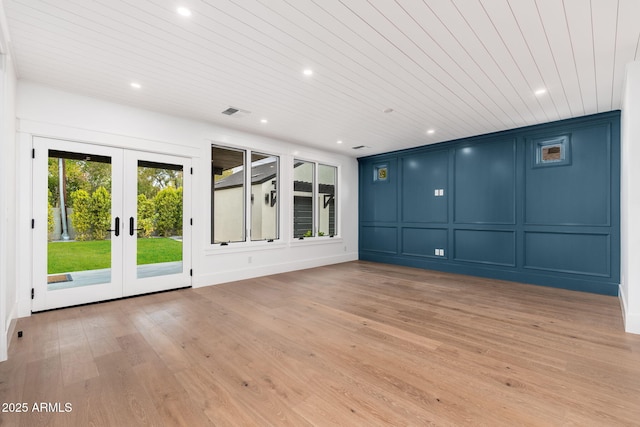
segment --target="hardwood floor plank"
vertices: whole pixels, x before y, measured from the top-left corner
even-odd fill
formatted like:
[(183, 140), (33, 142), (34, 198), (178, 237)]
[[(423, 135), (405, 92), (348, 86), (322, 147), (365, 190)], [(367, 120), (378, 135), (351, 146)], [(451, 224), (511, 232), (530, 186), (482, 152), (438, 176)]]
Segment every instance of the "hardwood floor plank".
[(138, 425), (260, 425), (349, 425), (632, 426), (640, 419), (640, 336), (624, 334), (618, 298), (367, 262), (352, 262), (195, 289), (189, 289), (36, 314), (17, 323), (24, 336), (11, 342), (9, 360), (0, 364), (0, 402), (71, 402), (73, 411), (17, 414), (0, 413), (1, 426)]

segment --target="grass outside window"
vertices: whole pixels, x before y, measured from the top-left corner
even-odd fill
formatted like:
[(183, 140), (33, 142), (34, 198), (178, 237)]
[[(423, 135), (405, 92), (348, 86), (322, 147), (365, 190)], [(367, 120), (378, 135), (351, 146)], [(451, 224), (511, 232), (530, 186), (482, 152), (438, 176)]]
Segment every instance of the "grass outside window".
[[(91, 241), (48, 242), (48, 274), (54, 274), (111, 268), (111, 240), (93, 240)], [(182, 261), (182, 242), (168, 238), (147, 238), (138, 240), (137, 263), (139, 265), (178, 261)]]

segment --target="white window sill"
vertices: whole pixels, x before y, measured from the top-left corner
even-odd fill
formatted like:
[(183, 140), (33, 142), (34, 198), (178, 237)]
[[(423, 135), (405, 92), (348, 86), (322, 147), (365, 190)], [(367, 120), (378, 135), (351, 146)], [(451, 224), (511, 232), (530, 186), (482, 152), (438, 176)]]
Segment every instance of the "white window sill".
[(275, 249), (287, 248), (287, 244), (282, 240), (274, 240), (273, 242), (263, 241), (240, 242), (230, 243), (226, 245), (222, 245), (219, 243), (211, 245), (205, 250), (205, 255), (208, 255), (234, 253), (251, 252)]
[(343, 244), (343, 238), (338, 236), (334, 237), (322, 236), (324, 237), (307, 237), (302, 240), (298, 239), (293, 239), (289, 241), (280, 240), (276, 240), (272, 242), (262, 241), (243, 242), (229, 243), (226, 245), (217, 244), (211, 245), (204, 251), (206, 256), (221, 254), (227, 254), (259, 251), (277, 249), (282, 249), (287, 247), (321, 245)]
[(339, 236), (333, 237), (324, 236), (320, 237), (306, 237), (302, 240), (298, 239), (291, 240), (291, 246), (306, 245), (328, 244), (339, 243), (343, 243), (343, 238)]

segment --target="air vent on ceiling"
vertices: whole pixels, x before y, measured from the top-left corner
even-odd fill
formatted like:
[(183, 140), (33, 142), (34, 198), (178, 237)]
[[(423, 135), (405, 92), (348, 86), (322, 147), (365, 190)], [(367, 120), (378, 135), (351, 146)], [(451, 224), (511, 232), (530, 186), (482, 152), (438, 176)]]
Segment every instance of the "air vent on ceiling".
[(369, 148), (368, 146), (362, 145), (358, 145), (360, 146), (356, 146), (352, 147), (352, 149), (357, 150), (365, 148)]
[(223, 111), (222, 110), (222, 114), (228, 115), (232, 115), (238, 112), (239, 110), (235, 108), (230, 107)]
[(244, 110), (234, 107), (229, 106), (226, 110), (222, 111), (222, 114), (235, 117), (237, 118), (246, 116), (251, 113), (249, 112), (251, 111)]

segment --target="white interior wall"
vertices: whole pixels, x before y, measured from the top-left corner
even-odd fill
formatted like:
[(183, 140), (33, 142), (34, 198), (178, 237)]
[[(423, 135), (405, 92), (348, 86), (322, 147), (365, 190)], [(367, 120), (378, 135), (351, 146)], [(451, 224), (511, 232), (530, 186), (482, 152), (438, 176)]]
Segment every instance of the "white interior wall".
[[(19, 187), (18, 201), (21, 223), (18, 227), (21, 244), (18, 250), (20, 261), (19, 315), (26, 316), (30, 314), (30, 270), (31, 250), (29, 221), (31, 217), (31, 178), (30, 161), (31, 139), (34, 135), (127, 148), (190, 156), (194, 162), (193, 251), (194, 287), (201, 286), (357, 259), (357, 161), (350, 157), (201, 122), (169, 116), (65, 92), (34, 83), (20, 81), (17, 94)], [(281, 156), (281, 214), (280, 218), (281, 240), (274, 242), (251, 242), (234, 244), (224, 247), (210, 245), (210, 147), (212, 143), (240, 148), (248, 148)], [(294, 156), (338, 166), (339, 174), (340, 237), (311, 241), (292, 240), (292, 185), (285, 184), (292, 181)]]
[(16, 78), (12, 61), (10, 55), (0, 55), (0, 199), (0, 361), (6, 360), (8, 347), (17, 313), (16, 257), (15, 250), (16, 233), (15, 229), (16, 213), (16, 173), (15, 150), (15, 100)]
[(8, 185), (6, 184), (4, 173), (7, 161), (8, 144), (4, 130), (7, 118), (4, 111), (5, 95), (5, 70), (6, 56), (0, 55), (0, 102), (3, 104), (0, 107), (0, 129), (2, 129), (2, 138), (0, 141), (0, 361), (6, 360), (7, 356), (8, 339), (7, 328), (7, 278), (5, 273), (7, 266), (7, 240), (6, 231), (8, 228), (8, 217), (7, 213), (8, 201), (6, 194)]
[(626, 332), (640, 333), (640, 261), (640, 222), (636, 219), (640, 218), (640, 192), (637, 187), (640, 182), (640, 170), (637, 166), (640, 160), (640, 62), (633, 62), (627, 66), (623, 94), (621, 126), (621, 274), (620, 297), (625, 320), (625, 328)]

